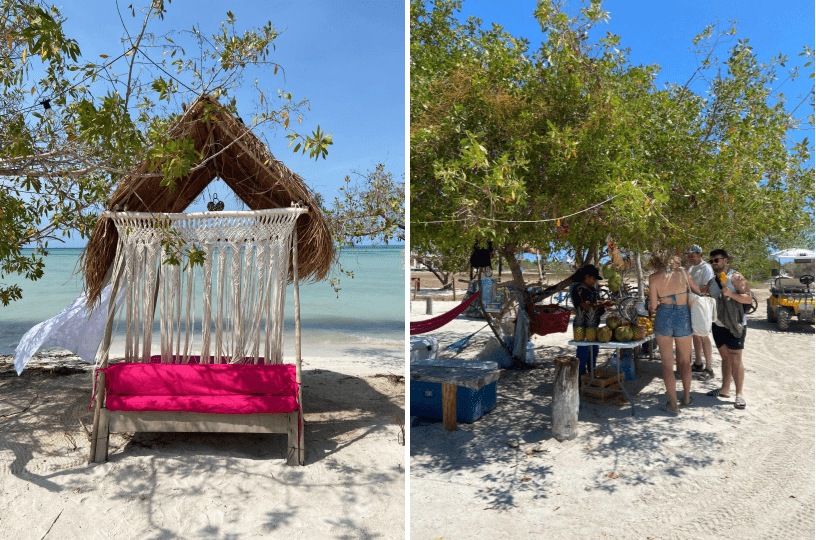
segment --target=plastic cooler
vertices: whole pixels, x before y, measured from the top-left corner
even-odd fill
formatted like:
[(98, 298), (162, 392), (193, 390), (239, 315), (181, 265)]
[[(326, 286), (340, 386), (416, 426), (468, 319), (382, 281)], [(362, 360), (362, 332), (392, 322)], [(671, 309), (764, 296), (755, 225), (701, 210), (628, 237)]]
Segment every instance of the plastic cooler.
[(431, 337), (412, 337), (410, 339), (410, 359), (411, 363), (422, 360), (429, 359), (435, 359), (438, 351), (438, 339)]
[[(495, 381), (477, 390), (470, 389), (462, 386), (457, 387), (457, 422), (464, 423), (472, 423), (495, 407), (497, 396), (497, 382)], [(442, 407), (442, 384), (411, 380), (410, 385), (410, 415), (440, 420), (443, 418)], [(494, 370), (498, 369), (497, 362), (483, 361), (479, 362), (454, 359), (425, 359), (411, 362), (411, 366), (417, 365), (451, 367), (464, 367)]]

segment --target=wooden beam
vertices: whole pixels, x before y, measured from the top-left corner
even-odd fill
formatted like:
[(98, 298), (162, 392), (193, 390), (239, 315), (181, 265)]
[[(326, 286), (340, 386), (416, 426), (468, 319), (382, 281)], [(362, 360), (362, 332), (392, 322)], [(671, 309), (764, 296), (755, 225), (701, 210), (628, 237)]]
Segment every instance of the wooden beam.
[(443, 425), (447, 431), (455, 431), (457, 428), (457, 386), (454, 384), (442, 384)]
[(220, 414), (210, 413), (199, 413), (183, 411), (110, 411), (109, 432), (113, 433), (126, 432), (191, 432), (234, 433), (288, 433), (290, 423), (289, 418), (291, 414), (298, 415), (297, 410), (293, 413)]

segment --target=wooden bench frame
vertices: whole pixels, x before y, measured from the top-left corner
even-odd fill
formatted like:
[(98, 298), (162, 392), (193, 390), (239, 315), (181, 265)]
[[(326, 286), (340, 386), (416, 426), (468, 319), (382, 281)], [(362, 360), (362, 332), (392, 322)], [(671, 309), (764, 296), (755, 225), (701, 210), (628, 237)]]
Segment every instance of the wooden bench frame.
[(98, 463), (107, 461), (108, 457), (109, 437), (111, 433), (138, 432), (177, 432), (246, 433), (284, 433), (288, 435), (286, 461), (288, 465), (303, 465), (305, 457), (304, 438), (305, 425), (299, 430), (300, 415), (298, 411), (287, 413), (263, 414), (220, 414), (168, 411), (115, 411), (102, 407), (100, 411), (99, 426), (94, 445), (95, 449), (92, 461)]

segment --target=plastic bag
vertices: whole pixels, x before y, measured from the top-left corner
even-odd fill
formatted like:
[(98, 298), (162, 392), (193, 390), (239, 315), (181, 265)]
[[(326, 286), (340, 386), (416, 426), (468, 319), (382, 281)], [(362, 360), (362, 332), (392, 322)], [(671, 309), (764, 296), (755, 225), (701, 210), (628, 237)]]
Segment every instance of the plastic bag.
[(690, 309), (691, 315), (691, 322), (694, 335), (702, 336), (706, 336), (710, 333), (712, 324), (716, 317), (716, 299), (705, 296), (699, 296)]

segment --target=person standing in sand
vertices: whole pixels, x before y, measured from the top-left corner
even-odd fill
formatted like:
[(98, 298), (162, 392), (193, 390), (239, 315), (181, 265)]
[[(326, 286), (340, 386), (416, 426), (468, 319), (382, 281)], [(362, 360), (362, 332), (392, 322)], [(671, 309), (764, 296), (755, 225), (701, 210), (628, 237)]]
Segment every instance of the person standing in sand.
[[(708, 335), (704, 336), (693, 335), (692, 338), (695, 361), (692, 367), (692, 373), (696, 372), (701, 373), (700, 378), (705, 381), (713, 378), (714, 374), (712, 367), (712, 348), (710, 339)], [(714, 277), (714, 273), (711, 266), (708, 262), (702, 260), (702, 248), (697, 245), (692, 245), (687, 253), (690, 264), (688, 271), (689, 275), (704, 294), (708, 294), (708, 284)], [(705, 358), (705, 368), (703, 365), (701, 356)]]
[[(576, 315), (573, 325), (579, 325), (586, 321), (590, 310), (594, 310), (594, 318), (598, 323), (606, 308), (610, 308), (615, 304), (611, 301), (601, 301), (596, 286), (597, 282), (602, 278), (596, 266), (589, 264), (578, 269), (572, 276), (573, 283), (570, 294), (572, 302), (576, 309)], [(579, 360), (579, 376), (588, 373), (595, 368), (599, 349), (597, 345), (590, 346), (578, 346), (576, 355)], [(593, 362), (590, 368), (590, 356)]]
[(691, 361), (692, 336), (691, 319), (688, 304), (689, 289), (697, 294), (701, 293), (695, 282), (688, 280), (688, 276), (680, 264), (680, 258), (666, 250), (657, 250), (651, 253), (649, 267), (655, 271), (649, 277), (649, 312), (655, 315), (654, 332), (660, 353), (663, 370), (663, 379), (669, 399), (663, 410), (675, 415), (680, 413), (676, 390), (676, 381), (674, 373), (674, 345), (677, 350), (677, 359), (683, 387), (683, 406), (692, 405), (692, 399), (690, 395), (691, 375), (690, 365)]
[(747, 329), (747, 317), (743, 305), (751, 306), (752, 300), (750, 287), (746, 278), (740, 273), (728, 267), (729, 259), (728, 253), (722, 248), (710, 252), (710, 263), (715, 274), (709, 285), (709, 295), (717, 300), (718, 321), (712, 323), (712, 334), (717, 348), (722, 358), (722, 370), (723, 378), (721, 387), (708, 392), (709, 396), (728, 398), (732, 376), (736, 391), (735, 408), (743, 409), (747, 406), (743, 394), (744, 368), (742, 362), (742, 355)]

